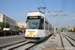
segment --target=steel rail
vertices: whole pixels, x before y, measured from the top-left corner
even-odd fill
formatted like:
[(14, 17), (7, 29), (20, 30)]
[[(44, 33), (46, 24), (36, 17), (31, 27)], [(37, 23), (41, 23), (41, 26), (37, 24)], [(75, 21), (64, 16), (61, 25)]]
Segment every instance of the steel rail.
[(71, 46), (75, 47), (74, 43), (73, 45), (72, 42), (66, 37), (65, 36), (65, 35), (61, 34), (63, 35), (71, 45)]
[[(21, 42), (15, 45), (11, 45), (13, 46), (10, 45), (9, 47), (6, 48), (9, 50), (14, 50), (20, 48), (20, 47), (29, 45), (31, 46), (26, 47), (25, 50), (29, 50), (36, 45), (44, 41), (46, 38), (45, 39), (39, 42), (35, 43), (31, 45), (31, 43), (29, 41), (25, 43), (21, 43)], [(49, 37), (50, 37), (50, 36), (49, 35)]]
[[(64, 48), (64, 45), (62, 38), (60, 34), (61, 33), (58, 33), (60, 37), (62, 47)], [(66, 49), (64, 49), (64, 50), (65, 50)]]
[(25, 50), (29, 50), (35, 46), (41, 43), (51, 36), (52, 36), (52, 34), (50, 35), (46, 38), (39, 42), (38, 42), (31, 46), (25, 49)]
[(2, 46), (0, 48), (1, 49), (14, 45), (20, 43), (25, 42), (25, 40), (21, 41), (10, 44)]
[(75, 41), (75, 39), (72, 38), (67, 35), (65, 36), (67, 36), (74, 41)]
[(31, 42), (27, 42), (27, 43), (22, 44), (18, 46), (11, 48), (8, 50), (13, 50), (22, 46), (29, 44)]
[(35, 44), (25, 49), (25, 50), (29, 50), (38, 44), (40, 43), (35, 43)]

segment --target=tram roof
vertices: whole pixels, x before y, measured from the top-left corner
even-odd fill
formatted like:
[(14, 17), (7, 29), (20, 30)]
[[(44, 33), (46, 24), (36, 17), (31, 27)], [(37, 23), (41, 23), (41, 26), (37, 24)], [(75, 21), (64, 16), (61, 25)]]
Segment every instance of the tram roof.
[(27, 15), (28, 16), (40, 16), (45, 17), (45, 14), (42, 12), (38, 10), (36, 11), (29, 11)]
[(37, 11), (28, 11), (31, 12), (40, 12), (44, 14), (44, 13), (39, 10), (35, 10)]

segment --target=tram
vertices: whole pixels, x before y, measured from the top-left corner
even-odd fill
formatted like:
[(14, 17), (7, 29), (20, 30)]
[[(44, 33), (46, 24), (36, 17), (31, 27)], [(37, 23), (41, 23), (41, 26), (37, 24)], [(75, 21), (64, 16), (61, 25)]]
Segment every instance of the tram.
[(32, 41), (33, 42), (37, 42), (41, 41), (47, 37), (52, 34), (52, 26), (46, 18), (44, 13), (40, 11), (29, 11), (27, 15), (27, 21), (26, 19), (27, 26), (25, 36), (25, 40)]

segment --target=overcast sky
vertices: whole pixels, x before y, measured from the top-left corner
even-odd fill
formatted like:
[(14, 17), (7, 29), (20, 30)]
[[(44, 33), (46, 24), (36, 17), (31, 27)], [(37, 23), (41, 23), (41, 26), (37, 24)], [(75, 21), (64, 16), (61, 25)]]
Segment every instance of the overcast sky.
[[(61, 13), (57, 16), (55, 18), (56, 23), (56, 27), (61, 27), (68, 26), (72, 25), (70, 26), (75, 26), (75, 0), (0, 0), (0, 14), (3, 14), (13, 19), (21, 22), (25, 22), (26, 20), (28, 11), (38, 10), (38, 7), (45, 7), (46, 5), (47, 10), (46, 8), (45, 13), (46, 17), (53, 26), (54, 22), (53, 24), (54, 20), (53, 22), (53, 16), (52, 16), (47, 12), (49, 11), (53, 14), (55, 13), (51, 12), (55, 10), (56, 11), (55, 14), (59, 13), (62, 9), (62, 13)], [(59, 16), (61, 15), (69, 15), (67, 16)], [(40, 11), (45, 12), (43, 10)]]

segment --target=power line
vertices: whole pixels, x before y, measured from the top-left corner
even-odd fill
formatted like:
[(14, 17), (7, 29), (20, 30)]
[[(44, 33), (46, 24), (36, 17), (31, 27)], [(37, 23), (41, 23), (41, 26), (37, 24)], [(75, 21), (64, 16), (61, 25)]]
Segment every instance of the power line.
[(61, 10), (64, 11), (65, 11), (67, 6), (68, 0), (62, 0), (62, 5)]
[(43, 0), (42, 1), (46, 8), (48, 12), (49, 12), (49, 11), (46, 5)]
[[(46, 8), (49, 14), (50, 13), (53, 17), (53, 14), (51, 14), (46, 5), (43, 0), (42, 1)], [(41, 6), (37, 0), (36, 1), (40, 7), (41, 7)]]
[(41, 7), (41, 6), (37, 0), (36, 1), (40, 7)]
[(67, 6), (68, 0), (65, 0), (66, 4), (65, 2), (65, 11)]
[(43, 0), (42, 1), (45, 6), (47, 10), (48, 11), (47, 7), (46, 6), (46, 5)]
[(61, 11), (62, 9), (63, 11), (63, 0), (62, 1)]
[[(55, 15), (55, 11), (54, 10), (54, 14), (50, 13), (50, 12), (47, 8), (46, 5), (43, 0), (42, 1), (46, 8), (48, 12), (49, 13), (54, 17), (54, 35), (55, 33), (55, 28), (56, 30), (55, 21), (55, 16), (56, 16), (62, 12), (63, 11), (61, 11)], [(62, 9), (63, 7), (63, 1), (62, 3)]]
[(52, 12), (51, 14), (47, 7), (43, 0), (42, 1), (46, 8), (48, 12), (49, 13), (53, 16)]

